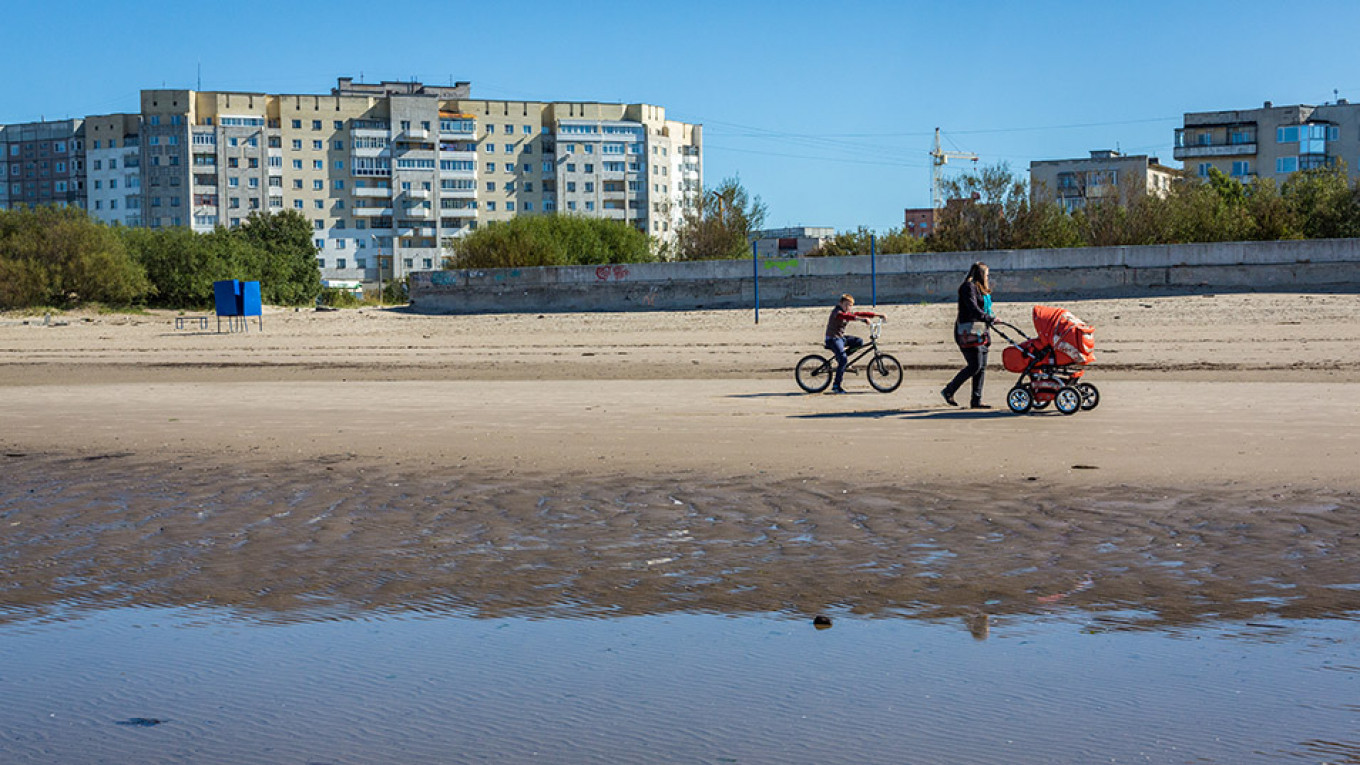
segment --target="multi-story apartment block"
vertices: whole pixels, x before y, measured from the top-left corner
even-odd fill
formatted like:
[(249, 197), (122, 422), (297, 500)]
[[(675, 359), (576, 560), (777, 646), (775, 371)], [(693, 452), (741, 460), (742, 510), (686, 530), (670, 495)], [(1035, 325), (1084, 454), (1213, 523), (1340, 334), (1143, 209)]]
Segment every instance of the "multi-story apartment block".
[(143, 222), (150, 227), (190, 226), (199, 231), (238, 224), (252, 212), (294, 209), (311, 221), (325, 280), (376, 282), (380, 266), (383, 278), (400, 278), (411, 271), (440, 268), (448, 241), (480, 225), (521, 215), (559, 212), (617, 219), (663, 239), (672, 235), (683, 205), (702, 188), (700, 126), (666, 120), (663, 108), (645, 104), (549, 103), (470, 100), (467, 82), (445, 87), (396, 82), (362, 84), (343, 77), (329, 95), (285, 95), (167, 90), (143, 91), (141, 117)]
[(1182, 161), (1188, 175), (1207, 177), (1211, 168), (1245, 181), (1257, 178), (1272, 178), (1280, 183), (1296, 171), (1344, 162), (1352, 178), (1360, 177), (1360, 107), (1342, 99), (1333, 104), (1276, 106), (1269, 102), (1257, 109), (1186, 113), (1182, 127), (1175, 130), (1174, 158)]
[(567, 103), (473, 100), (466, 81), (446, 87), (410, 82), (357, 83), (342, 77), (328, 95), (145, 89), (138, 114), (115, 114), (65, 122), (4, 127), (0, 137), (7, 175), (0, 206), (61, 202), (82, 204), (103, 222), (160, 228), (185, 226), (199, 232), (239, 225), (253, 212), (297, 211), (311, 222), (323, 279), (353, 283), (399, 278), (412, 271), (440, 268), (448, 242), (479, 225), (529, 214), (560, 213), (617, 219), (664, 240), (673, 236), (684, 206), (697, 199), (702, 189), (702, 127), (666, 119), (664, 108), (647, 104)]
[(91, 216), (108, 224), (141, 226), (140, 114), (114, 114), (87, 117), (85, 121), (84, 158), (86, 170), (86, 194), (85, 207)]
[(1144, 155), (1126, 155), (1110, 150), (1093, 150), (1089, 158), (1035, 161), (1030, 163), (1031, 198), (1037, 201), (1056, 201), (1068, 212), (1096, 203), (1126, 204), (1132, 198), (1149, 194), (1161, 196), (1168, 192), (1174, 179), (1180, 175), (1180, 171), (1160, 164), (1157, 158)]
[(82, 142), (84, 122), (81, 118), (0, 126), (0, 209), (47, 205), (65, 205), (85, 206), (85, 171)]

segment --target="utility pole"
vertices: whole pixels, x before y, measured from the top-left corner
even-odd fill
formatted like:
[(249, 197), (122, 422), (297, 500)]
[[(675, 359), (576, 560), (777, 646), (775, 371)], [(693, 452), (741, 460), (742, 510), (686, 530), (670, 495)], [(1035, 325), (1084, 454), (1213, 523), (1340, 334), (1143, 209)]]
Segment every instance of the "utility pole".
[(934, 145), (930, 155), (932, 159), (932, 208), (937, 211), (944, 207), (942, 184), (942, 169), (949, 159), (967, 159), (976, 163), (980, 157), (974, 154), (963, 152), (946, 152), (942, 150), (940, 139), (940, 129), (936, 127), (934, 133)]

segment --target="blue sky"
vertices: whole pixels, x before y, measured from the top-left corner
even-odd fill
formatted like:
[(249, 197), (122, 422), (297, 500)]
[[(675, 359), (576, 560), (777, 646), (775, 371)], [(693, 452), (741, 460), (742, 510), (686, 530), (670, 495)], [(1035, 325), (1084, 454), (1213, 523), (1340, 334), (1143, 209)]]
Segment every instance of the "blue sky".
[(299, 93), (328, 92), (337, 77), (471, 81), (474, 98), (647, 102), (665, 106), (671, 118), (705, 124), (705, 178), (710, 185), (733, 175), (769, 206), (767, 225), (867, 226), (879, 230), (901, 226), (903, 208), (929, 205), (929, 153), (934, 127), (941, 127), (947, 149), (977, 153), (984, 164), (1005, 162), (1022, 175), (1031, 160), (1084, 156), (1092, 148), (1154, 154), (1170, 165), (1173, 133), (1184, 112), (1328, 101), (1338, 95), (1360, 102), (1360, 74), (1353, 34), (1360, 28), (1360, 3), (1325, 0), (1305, 4), (1212, 0), (1168, 2), (785, 2), (559, 2), (478, 3), (306, 2), (166, 3), (69, 2), (59, 7), (11, 0), (0, 7), (0, 26), (24, 32), (4, 35), (0, 61), (7, 76), (0, 87), (0, 123), (136, 110), (140, 88), (195, 86), (200, 68), (203, 89)]

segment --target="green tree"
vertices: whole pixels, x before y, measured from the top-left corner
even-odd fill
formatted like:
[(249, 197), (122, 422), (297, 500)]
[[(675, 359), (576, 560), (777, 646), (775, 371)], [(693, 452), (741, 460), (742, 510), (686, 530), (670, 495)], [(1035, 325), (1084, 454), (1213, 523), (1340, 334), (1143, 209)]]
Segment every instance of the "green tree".
[(1302, 235), (1306, 238), (1340, 238), (1360, 236), (1360, 202), (1357, 198), (1357, 189), (1349, 180), (1345, 166), (1339, 163), (1335, 165), (1298, 171), (1283, 184), (1281, 195), (1297, 217)]
[(252, 213), (234, 233), (250, 246), (250, 251), (241, 251), (238, 257), (245, 258), (246, 262), (233, 263), (244, 274), (235, 278), (260, 281), (263, 301), (278, 305), (306, 305), (314, 302), (321, 290), (320, 275), (312, 226), (300, 212), (290, 210), (271, 214)]
[(491, 223), (454, 240), (448, 249), (449, 255), (445, 261), (445, 268), (510, 268), (650, 262), (656, 259), (651, 242), (645, 234), (623, 221), (568, 215), (518, 216), (506, 221)]
[(152, 288), (145, 272), (129, 255), (121, 240), (107, 227), (91, 219), (79, 208), (47, 206), (38, 208), (0, 212), (0, 306), (71, 305), (86, 302), (98, 302), (113, 305), (128, 305), (143, 300)]
[(924, 240), (905, 233), (905, 229), (890, 229), (880, 235), (861, 225), (856, 230), (841, 232), (824, 242), (816, 249), (806, 254), (806, 257), (867, 255), (871, 253), (871, 246), (878, 253), (902, 254), (924, 251)]
[(740, 259), (750, 257), (750, 244), (755, 232), (763, 226), (767, 209), (759, 197), (751, 197), (737, 177), (724, 180), (715, 188), (690, 200), (684, 209), (676, 231), (675, 254), (681, 260)]
[(1027, 183), (1013, 175), (1007, 163), (1003, 162), (981, 168), (944, 181), (943, 187), (949, 202), (937, 214), (935, 230), (928, 238), (928, 246), (939, 251), (966, 251), (1014, 248), (1019, 240), (1025, 239), (1022, 224), (1029, 211)]

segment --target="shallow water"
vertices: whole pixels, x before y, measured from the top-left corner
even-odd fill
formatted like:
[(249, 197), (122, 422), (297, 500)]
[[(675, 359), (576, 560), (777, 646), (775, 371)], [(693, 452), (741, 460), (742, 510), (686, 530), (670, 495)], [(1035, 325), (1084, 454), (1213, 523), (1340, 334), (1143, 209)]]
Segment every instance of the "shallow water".
[(884, 618), (837, 618), (832, 629), (816, 630), (808, 621), (765, 616), (676, 615), (603, 619), (397, 617), (267, 625), (220, 609), (125, 609), (0, 629), (3, 656), (0, 759), (7, 763), (168, 762), (224, 763), (665, 762), (733, 763), (1356, 762), (1360, 652), (1352, 621), (1214, 625), (1174, 631), (1121, 631), (1078, 612), (996, 620), (982, 640), (961, 619), (940, 622)]
[[(8, 455), (0, 503), (0, 762), (411, 763), (473, 762), (1010, 763), (1071, 762), (1360, 762), (1360, 573), (1360, 503), (1347, 494), (1263, 494), (1221, 487), (1196, 491), (1110, 486), (1070, 496), (1038, 486), (905, 487), (672, 476), (411, 475), (338, 457), (314, 464), (176, 469), (128, 454), (92, 459)], [(816, 613), (834, 618), (832, 629), (813, 629)]]

